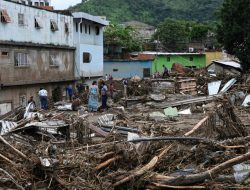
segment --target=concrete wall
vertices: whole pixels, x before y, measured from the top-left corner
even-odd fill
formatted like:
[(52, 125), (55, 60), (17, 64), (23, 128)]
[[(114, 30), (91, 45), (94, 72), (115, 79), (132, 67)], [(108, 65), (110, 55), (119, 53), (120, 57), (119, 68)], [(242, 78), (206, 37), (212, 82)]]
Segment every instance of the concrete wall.
[[(9, 2), (2, 0), (0, 2), (0, 9), (6, 9), (11, 21), (10, 23), (4, 23), (0, 22), (0, 40), (7, 41), (25, 42), (29, 42), (41, 44), (51, 44), (65, 46), (73, 46), (73, 17), (60, 14), (20, 4), (18, 4), (13, 2)], [(55, 20), (58, 26), (59, 30), (53, 32), (50, 27), (50, 23), (51, 19)], [(18, 14), (24, 14), (24, 25), (18, 24)], [(35, 18), (39, 19), (43, 27), (39, 29), (35, 28)], [(69, 33), (65, 33), (65, 23), (68, 23), (69, 27)]]
[[(154, 62), (153, 61), (152, 71), (155, 72), (159, 72), (163, 71), (163, 65), (164, 65), (169, 69), (171, 69), (173, 64), (176, 63), (182, 64), (183, 65), (187, 67), (192, 67), (201, 68), (206, 66), (206, 58), (205, 54), (200, 54), (198, 55), (160, 55), (156, 56)], [(191, 62), (190, 58), (194, 59)]]
[[(152, 66), (152, 61), (104, 61), (104, 75), (109, 74), (107, 75), (111, 74), (114, 78), (129, 78), (135, 76), (140, 76), (142, 79), (143, 75), (143, 69), (149, 68), (151, 72)], [(118, 71), (115, 71), (116, 70)]]
[(5, 114), (11, 111), (12, 109), (12, 103), (6, 103), (8, 102), (4, 103), (0, 103), (0, 116)]
[(211, 64), (213, 60), (223, 60), (223, 53), (221, 52), (206, 52), (206, 64), (207, 66)]
[[(74, 79), (74, 49), (56, 49), (52, 47), (50, 48), (29, 47), (21, 46), (8, 46), (0, 44), (0, 82), (3, 86), (28, 84), (43, 83), (61, 81), (66, 81)], [(24, 66), (15, 66), (15, 54), (20, 52), (27, 53), (28, 63), (30, 65)], [(50, 65), (51, 61), (50, 55), (56, 56), (56, 60), (57, 65), (55, 66)], [(1, 51), (8, 52), (8, 56), (1, 56)]]
[[(74, 33), (74, 41), (76, 48), (77, 46), (76, 53), (76, 65), (75, 76), (76, 78), (85, 77), (85, 78), (90, 77), (98, 77), (103, 75), (103, 26), (94, 23), (83, 19), (82, 22), (82, 29), (81, 31), (79, 23), (81, 20), (79, 19), (74, 19), (74, 25), (73, 29)], [(89, 63), (83, 63), (83, 53), (85, 52), (90, 53), (91, 57), (91, 62)], [(99, 27), (99, 31), (100, 29), (98, 36), (96, 33), (96, 27)], [(78, 30), (76, 30), (76, 25), (78, 26)], [(85, 31), (85, 25), (86, 27), (86, 34)], [(89, 31), (89, 26), (90, 28), (90, 34)]]

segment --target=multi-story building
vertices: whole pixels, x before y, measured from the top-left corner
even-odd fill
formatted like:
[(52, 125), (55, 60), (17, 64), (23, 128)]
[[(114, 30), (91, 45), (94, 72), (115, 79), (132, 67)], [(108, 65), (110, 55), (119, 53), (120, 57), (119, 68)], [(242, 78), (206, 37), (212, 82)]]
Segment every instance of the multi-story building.
[(0, 3), (0, 94), (0, 115), (20, 105), (25, 106), (29, 97), (33, 95), (36, 102), (39, 102), (38, 91), (41, 86), (47, 89), (50, 97), (54, 95), (60, 91), (65, 93), (65, 87), (69, 84), (81, 79), (85, 81), (89, 81), (103, 76), (103, 34), (104, 26), (108, 25), (107, 21), (99, 17), (93, 16), (82, 12), (72, 13), (68, 11), (50, 11), (45, 7), (51, 4), (50, 0), (17, 0), (13, 1), (5, 0), (1, 0)]
[(29, 97), (33, 95), (37, 103), (39, 102), (38, 93), (40, 87), (45, 87), (48, 91), (50, 96), (52, 96), (54, 90), (60, 88), (62, 92), (64, 87), (75, 80), (74, 71), (75, 53), (75, 49), (73, 37), (73, 16), (71, 15), (61, 14), (45, 10), (38, 7), (5, 0), (1, 0), (0, 3), (0, 116), (11, 109), (21, 105), (25, 106)]
[(33, 6), (40, 6), (42, 7), (47, 6), (51, 6), (51, 0), (12, 0), (12, 1), (28, 5)]
[(105, 20), (99, 17), (90, 15), (86, 13), (81, 12), (73, 13), (74, 21), (73, 33), (74, 39), (74, 45), (76, 48), (76, 52), (75, 59), (76, 57), (75, 77), (78, 79), (82, 78), (83, 79), (94, 79), (103, 76), (103, 31), (105, 26), (108, 25), (108, 21)]

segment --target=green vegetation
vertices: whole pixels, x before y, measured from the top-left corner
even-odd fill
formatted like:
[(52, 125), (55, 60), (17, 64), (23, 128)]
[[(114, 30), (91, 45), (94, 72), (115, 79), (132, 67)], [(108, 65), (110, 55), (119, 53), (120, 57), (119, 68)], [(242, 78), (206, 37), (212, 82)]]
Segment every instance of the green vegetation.
[(95, 15), (103, 16), (107, 16), (107, 19), (113, 22), (118, 23), (128, 21), (135, 20), (153, 25), (158, 25), (158, 23), (163, 21), (167, 18), (171, 18), (185, 20), (202, 21), (200, 22), (209, 21), (215, 21), (216, 19), (215, 11), (219, 10), (224, 0), (90, 0), (70, 8), (74, 10), (83, 11)]
[(222, 44), (229, 54), (235, 55), (241, 62), (245, 72), (250, 69), (250, 16), (249, 11), (250, 13), (250, 1), (242, 0), (225, 0), (220, 16), (221, 16), (221, 23), (218, 27), (218, 41)]
[(128, 52), (137, 51), (141, 50), (142, 42), (135, 36), (137, 36), (134, 30), (130, 27), (123, 27), (119, 25), (114, 24), (110, 24), (110, 25), (106, 27), (104, 32), (104, 36), (105, 42), (104, 40), (105, 46), (106, 47), (121, 47)]
[(166, 51), (185, 51), (187, 48), (187, 43), (196, 41), (198, 42), (202, 42), (202, 41), (207, 39), (208, 37), (208, 33), (214, 30), (213, 29), (213, 28), (207, 24), (204, 24), (191, 21), (177, 20), (171, 19), (167, 19), (159, 25), (157, 29), (157, 31), (154, 36), (154, 39), (161, 41)]

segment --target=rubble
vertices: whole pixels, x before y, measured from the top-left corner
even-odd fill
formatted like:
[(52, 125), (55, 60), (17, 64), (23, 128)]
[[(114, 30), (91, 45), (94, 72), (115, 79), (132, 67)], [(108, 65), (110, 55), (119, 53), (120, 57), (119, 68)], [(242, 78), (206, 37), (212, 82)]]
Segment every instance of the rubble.
[[(31, 112), (20, 111), (7, 114), (0, 122), (0, 188), (7, 189), (86, 189), (90, 190), (130, 189), (210, 189), (249, 188), (249, 165), (250, 153), (248, 152), (250, 139), (248, 126), (250, 126), (248, 105), (249, 99), (248, 91), (250, 87), (233, 78), (227, 85), (228, 79), (223, 80), (216, 78), (206, 81), (206, 92), (210, 91), (210, 96), (179, 94), (175, 91), (167, 92), (166, 88), (170, 87), (174, 83), (174, 87), (178, 89), (177, 78), (172, 78), (167, 80), (137, 80), (129, 81), (128, 90), (128, 97), (111, 103), (111, 108), (105, 112), (89, 112), (84, 109), (85, 105), (77, 106), (77, 112), (70, 109), (58, 109), (59, 105), (67, 105), (63, 102), (54, 104), (56, 108), (46, 111), (38, 110)], [(217, 82), (210, 87), (209, 83), (217, 80), (225, 87), (220, 94)], [(231, 97), (238, 95), (242, 98), (237, 99), (237, 103), (232, 104)], [(194, 86), (198, 93), (199, 77), (196, 78), (197, 86)], [(118, 90), (123, 91), (122, 84)], [(122, 107), (125, 101), (127, 107)]]

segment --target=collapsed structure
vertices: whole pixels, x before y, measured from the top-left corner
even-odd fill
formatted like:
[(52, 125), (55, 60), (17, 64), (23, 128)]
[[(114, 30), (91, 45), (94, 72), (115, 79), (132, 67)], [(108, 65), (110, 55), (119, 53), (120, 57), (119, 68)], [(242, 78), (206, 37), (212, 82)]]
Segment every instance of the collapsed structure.
[(250, 87), (247, 77), (230, 76), (224, 75), (210, 76), (206, 70), (201, 69), (193, 73), (187, 73), (180, 76), (177, 72), (168, 79), (141, 80), (139, 77), (129, 80), (127, 88), (127, 96), (123, 97), (123, 83), (117, 80), (112, 81), (116, 90), (114, 101), (109, 101), (110, 109), (106, 112), (88, 113), (87, 104), (82, 104), (77, 112), (68, 111), (71, 107), (59, 102), (49, 111), (38, 110), (30, 113), (28, 106), (26, 110), (22, 108), (0, 117), (0, 188), (37, 189), (116, 189), (208, 189), (249, 188), (249, 182), (249, 133), (248, 126), (250, 125), (249, 112), (250, 99), (248, 94)]

